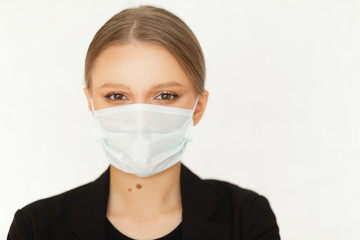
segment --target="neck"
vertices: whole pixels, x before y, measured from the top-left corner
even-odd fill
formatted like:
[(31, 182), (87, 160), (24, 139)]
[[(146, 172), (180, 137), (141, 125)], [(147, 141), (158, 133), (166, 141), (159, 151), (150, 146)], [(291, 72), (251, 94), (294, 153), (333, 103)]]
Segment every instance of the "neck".
[(135, 175), (126, 173), (111, 165), (110, 168), (110, 186), (107, 211), (107, 216), (111, 215), (115, 216), (121, 214), (135, 216), (143, 218), (151, 218), (167, 212), (177, 210), (181, 208), (180, 175), (181, 163), (179, 162), (171, 167), (153, 176), (141, 178)]

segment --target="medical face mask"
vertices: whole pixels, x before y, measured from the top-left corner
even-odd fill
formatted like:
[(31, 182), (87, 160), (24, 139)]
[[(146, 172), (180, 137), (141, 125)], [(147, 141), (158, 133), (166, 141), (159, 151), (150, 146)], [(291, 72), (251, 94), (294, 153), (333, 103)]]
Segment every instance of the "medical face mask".
[(127, 173), (134, 174), (139, 177), (145, 177), (154, 175), (167, 169), (181, 160), (188, 142), (192, 141), (193, 137), (193, 114), (197, 105), (198, 97), (197, 97), (193, 109), (188, 109), (151, 104), (130, 104), (94, 110), (92, 99), (91, 100), (94, 117), (94, 137), (96, 141), (101, 143), (107, 159), (111, 165)]

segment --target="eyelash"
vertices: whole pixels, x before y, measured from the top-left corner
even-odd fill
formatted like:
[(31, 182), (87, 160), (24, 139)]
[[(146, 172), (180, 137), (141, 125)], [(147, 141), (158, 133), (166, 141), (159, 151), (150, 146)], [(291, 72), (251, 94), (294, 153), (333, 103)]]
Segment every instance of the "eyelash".
[[(164, 101), (169, 101), (174, 100), (179, 97), (179, 95), (175, 93), (167, 91), (163, 91), (165, 92), (162, 92), (158, 95), (156, 97), (163, 95), (169, 95), (173, 98), (171, 99), (159, 99), (157, 100)], [(126, 100), (128, 99), (123, 99), (119, 100), (111, 99), (112, 96), (116, 95), (120, 95), (124, 96), (121, 98), (126, 97), (126, 95), (118, 92), (111, 92), (104, 96), (107, 98), (111, 101), (119, 101)]]

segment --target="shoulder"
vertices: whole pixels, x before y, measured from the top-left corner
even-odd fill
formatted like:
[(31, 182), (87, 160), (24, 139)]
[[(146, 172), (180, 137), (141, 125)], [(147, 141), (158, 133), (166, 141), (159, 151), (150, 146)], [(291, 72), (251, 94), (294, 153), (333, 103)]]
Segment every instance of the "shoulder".
[(55, 195), (32, 202), (17, 210), (16, 212), (8, 234), (8, 239), (23, 239), (44, 238), (44, 236), (50, 236), (46, 239), (75, 239), (74, 231), (78, 231), (84, 226), (86, 221), (92, 221), (91, 216), (96, 220), (101, 218), (106, 206), (109, 186), (109, 177), (110, 167), (108, 167), (101, 175), (94, 180), (66, 191), (59, 194)]
[(18, 209), (15, 213), (8, 233), (8, 239), (32, 239), (34, 235), (40, 233), (46, 235), (51, 234), (49, 229), (56, 229), (65, 232), (66, 220), (73, 205), (87, 188), (90, 186), (91, 182), (89, 182), (66, 191), (59, 194), (37, 200), (30, 203)]
[(240, 186), (228, 181), (213, 179), (202, 179), (206, 184), (212, 193), (214, 197), (218, 203), (228, 202), (232, 202), (233, 207), (238, 208), (250, 208), (253, 203), (259, 198), (266, 198), (261, 195), (256, 191), (241, 187)]
[(64, 192), (48, 197), (37, 200), (28, 204), (21, 208), (22, 214), (35, 214), (37, 213), (43, 216), (44, 214), (56, 216), (56, 215), (63, 214), (67, 208), (71, 208), (73, 203), (80, 197), (85, 190), (89, 187), (92, 182), (88, 182), (88, 183), (78, 186)]

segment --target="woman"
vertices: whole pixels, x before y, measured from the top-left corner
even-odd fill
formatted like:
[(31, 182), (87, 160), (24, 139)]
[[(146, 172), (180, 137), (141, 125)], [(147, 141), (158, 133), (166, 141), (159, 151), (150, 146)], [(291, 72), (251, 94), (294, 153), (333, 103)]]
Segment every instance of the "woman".
[(121, 11), (102, 26), (93, 39), (88, 50), (85, 63), (85, 77), (86, 85), (84, 91), (88, 101), (88, 106), (94, 117), (94, 138), (101, 143), (110, 165), (106, 171), (94, 181), (61, 194), (31, 203), (16, 212), (8, 234), (8, 239), (185, 239), (227, 240), (225, 239), (280, 239), (276, 219), (266, 198), (250, 190), (243, 189), (231, 183), (217, 180), (201, 179), (180, 162), (187, 143), (191, 141), (193, 128), (200, 120), (205, 110), (209, 92), (204, 89), (205, 73), (205, 65), (202, 50), (195, 36), (185, 23), (173, 14), (161, 8), (150, 6), (142, 6)]

